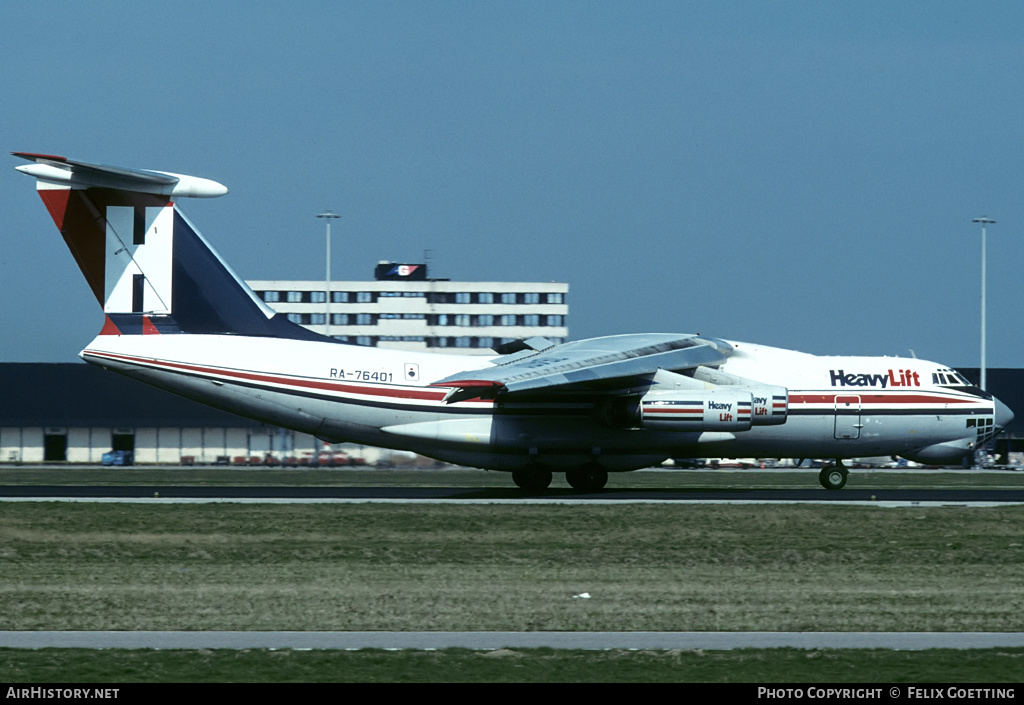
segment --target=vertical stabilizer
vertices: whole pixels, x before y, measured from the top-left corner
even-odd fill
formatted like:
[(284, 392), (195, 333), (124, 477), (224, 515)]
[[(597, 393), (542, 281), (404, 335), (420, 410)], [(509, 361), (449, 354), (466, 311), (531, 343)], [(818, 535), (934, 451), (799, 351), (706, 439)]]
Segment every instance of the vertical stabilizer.
[(176, 197), (211, 197), (225, 194), (228, 190), (217, 182), (183, 175), (90, 164), (50, 155), (13, 153), (35, 163), (17, 168), (37, 179), (37, 190), (107, 317), (102, 333), (119, 335), (193, 333), (281, 337), (310, 340), (330, 340), (289, 321), (265, 305), (229, 267), (173, 202)]

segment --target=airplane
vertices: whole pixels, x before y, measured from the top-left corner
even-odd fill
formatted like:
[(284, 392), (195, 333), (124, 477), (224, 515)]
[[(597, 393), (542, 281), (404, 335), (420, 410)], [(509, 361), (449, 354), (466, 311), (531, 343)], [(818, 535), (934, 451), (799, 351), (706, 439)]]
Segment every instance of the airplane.
[(375, 348), (345, 343), (304, 328), (271, 309), (231, 269), (176, 205), (179, 198), (223, 196), (228, 189), (215, 181), (175, 173), (106, 166), (45, 154), (14, 152), (29, 163), (16, 168), (35, 178), (38, 192), (106, 315), (101, 331), (79, 355), (85, 361), (200, 402), (273, 425), (308, 433), (330, 443), (349, 442), (413, 452), (450, 463), (510, 472), (516, 486), (533, 492), (546, 489), (557, 471), (578, 491), (595, 492), (607, 485), (608, 473), (636, 470), (681, 457), (829, 458), (818, 479), (825, 489), (842, 489), (849, 475), (843, 459), (895, 455), (925, 464), (959, 463), (997, 435), (1014, 417), (1006, 405), (943, 364), (898, 357), (823, 356), (695, 334), (654, 333), (606, 336), (557, 344), (540, 337), (509, 343), (486, 357)]

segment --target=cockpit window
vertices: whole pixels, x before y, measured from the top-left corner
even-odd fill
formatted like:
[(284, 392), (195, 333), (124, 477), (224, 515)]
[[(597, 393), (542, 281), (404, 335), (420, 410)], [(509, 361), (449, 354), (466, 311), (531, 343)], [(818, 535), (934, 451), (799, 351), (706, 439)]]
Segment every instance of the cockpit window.
[(971, 382), (955, 371), (948, 369), (944, 369), (933, 373), (932, 378), (933, 384), (940, 386), (971, 386)]

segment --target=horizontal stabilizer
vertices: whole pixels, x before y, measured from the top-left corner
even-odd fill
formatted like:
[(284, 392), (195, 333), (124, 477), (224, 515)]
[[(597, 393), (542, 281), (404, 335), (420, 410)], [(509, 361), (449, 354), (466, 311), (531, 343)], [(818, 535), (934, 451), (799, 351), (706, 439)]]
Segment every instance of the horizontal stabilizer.
[(13, 155), (36, 163), (17, 167), (17, 170), (39, 179), (41, 188), (50, 185), (78, 188), (96, 187), (175, 197), (190, 197), (207, 198), (225, 195), (229, 189), (215, 181), (186, 175), (93, 164), (53, 155), (19, 152), (12, 152)]

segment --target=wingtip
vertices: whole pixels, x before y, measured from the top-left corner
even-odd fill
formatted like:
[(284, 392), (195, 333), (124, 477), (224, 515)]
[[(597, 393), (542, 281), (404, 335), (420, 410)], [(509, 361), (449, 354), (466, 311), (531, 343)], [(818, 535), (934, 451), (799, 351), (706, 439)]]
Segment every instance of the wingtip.
[(10, 155), (31, 161), (39, 161), (43, 160), (61, 162), (67, 162), (67, 158), (61, 156), (37, 153), (21, 152), (11, 152)]

